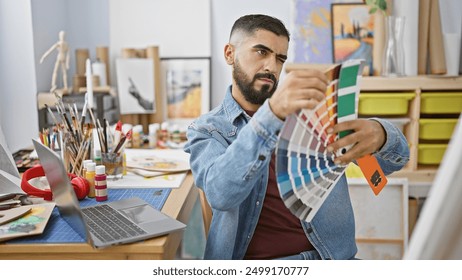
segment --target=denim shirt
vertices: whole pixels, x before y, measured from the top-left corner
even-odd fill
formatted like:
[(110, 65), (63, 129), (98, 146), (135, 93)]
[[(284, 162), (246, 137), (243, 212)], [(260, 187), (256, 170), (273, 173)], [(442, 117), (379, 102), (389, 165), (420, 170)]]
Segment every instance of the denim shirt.
[[(266, 192), (271, 156), (276, 147), (278, 134), (284, 123), (274, 115), (269, 106), (268, 100), (259, 108), (251, 119), (231, 95), (231, 87), (229, 87), (222, 104), (193, 122), (189, 127), (187, 133), (188, 142), (185, 147), (185, 151), (190, 154), (190, 163), (196, 186), (203, 190), (212, 209), (213, 214), (205, 251), (204, 259), (243, 259), (257, 224)], [(345, 175), (343, 175), (310, 223), (300, 221), (308, 239), (323, 259), (350, 259), (355, 257), (357, 250), (355, 239), (355, 223)], [(400, 130), (385, 120), (376, 119), (385, 129), (387, 135), (386, 144), (375, 154), (385, 174), (401, 169), (409, 159), (409, 151), (407, 142)]]

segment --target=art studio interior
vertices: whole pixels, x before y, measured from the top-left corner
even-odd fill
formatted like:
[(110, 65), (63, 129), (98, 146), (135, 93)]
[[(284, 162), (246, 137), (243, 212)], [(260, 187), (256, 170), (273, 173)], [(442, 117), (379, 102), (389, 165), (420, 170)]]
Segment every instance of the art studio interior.
[[(312, 208), (320, 210), (341, 177), (346, 176), (354, 223), (355, 258), (368, 260), (433, 259), (462, 259), (462, 226), (454, 221), (462, 219), (461, 199), (462, 131), (462, 2), (457, 0), (316, 1), (304, 0), (267, 1), (223, 0), (0, 0), (0, 259), (140, 259), (201, 260), (206, 258), (211, 234), (221, 235), (212, 217), (223, 210), (213, 202), (213, 192), (197, 186), (207, 173), (199, 164), (214, 165), (193, 160), (192, 123), (226, 102), (228, 87), (234, 82), (236, 69), (225, 58), (233, 23), (242, 16), (252, 14), (270, 15), (282, 21), (291, 35), (277, 86), (282, 87), (292, 72), (314, 69), (326, 73), (337, 68), (337, 76), (329, 76), (329, 90), (322, 106), (299, 110), (281, 121), (285, 127), (274, 137), (273, 154), (276, 158), (275, 177), (282, 201), (296, 217), (310, 224), (312, 217), (304, 212), (312, 197), (321, 201)], [(51, 186), (60, 182), (77, 195), (71, 210), (81, 226), (86, 225), (80, 213), (83, 208), (135, 197), (140, 198), (153, 212), (138, 219), (159, 215), (179, 224), (154, 235), (102, 249), (76, 231), (57, 205), (63, 202)], [(333, 164), (342, 151), (329, 152), (327, 146), (345, 136), (327, 134), (327, 128), (343, 121), (385, 119), (407, 142), (407, 162), (401, 169), (386, 176), (358, 160), (343, 166)], [(202, 143), (203, 151), (214, 155), (211, 149), (224, 145), (232, 149), (232, 133), (247, 133), (248, 129), (233, 123), (234, 130), (223, 133), (205, 125), (202, 133), (223, 141), (215, 146)], [(354, 97), (347, 102), (342, 96), (342, 75)], [(350, 81), (345, 70), (356, 62), (359, 66)], [(319, 198), (309, 186), (327, 189)], [(374, 6), (374, 2), (387, 3), (386, 11)], [(51, 178), (58, 173), (64, 180), (52, 183)], [(270, 162), (256, 155), (255, 170), (260, 162)], [(33, 229), (17, 229), (28, 225), (34, 217)], [(250, 126), (258, 111), (246, 121)], [(290, 194), (303, 208), (287, 198)], [(122, 210), (128, 217), (135, 212)], [(391, 153), (382, 157), (389, 159), (395, 156)]]

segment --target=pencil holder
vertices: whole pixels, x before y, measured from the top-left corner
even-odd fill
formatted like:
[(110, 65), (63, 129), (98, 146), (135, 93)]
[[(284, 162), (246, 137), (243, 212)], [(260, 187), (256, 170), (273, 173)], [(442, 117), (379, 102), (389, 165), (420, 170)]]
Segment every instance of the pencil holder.
[(107, 178), (107, 180), (115, 180), (122, 179), (123, 177), (123, 153), (102, 153), (101, 155), (101, 159), (102, 165), (104, 165), (106, 170)]

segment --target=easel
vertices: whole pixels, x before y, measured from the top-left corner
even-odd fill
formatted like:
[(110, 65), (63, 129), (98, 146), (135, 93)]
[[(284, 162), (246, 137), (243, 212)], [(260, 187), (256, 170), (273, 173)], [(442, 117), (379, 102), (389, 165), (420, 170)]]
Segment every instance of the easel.
[(150, 46), (145, 49), (141, 49), (127, 48), (122, 49), (122, 58), (149, 58), (153, 59), (154, 67), (154, 82), (156, 109), (156, 113), (148, 114), (125, 114), (120, 116), (122, 122), (125, 123), (134, 124), (132, 125), (141, 124), (143, 127), (144, 133), (148, 134), (148, 128), (149, 124), (154, 123), (162, 123), (165, 119), (164, 113), (165, 107), (164, 97), (161, 91), (160, 65), (159, 48), (158, 46)]

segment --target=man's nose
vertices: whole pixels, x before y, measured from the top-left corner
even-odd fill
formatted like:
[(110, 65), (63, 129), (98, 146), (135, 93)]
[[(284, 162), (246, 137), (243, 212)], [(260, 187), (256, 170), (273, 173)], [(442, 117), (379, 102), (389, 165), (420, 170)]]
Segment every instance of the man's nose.
[(271, 56), (265, 60), (264, 69), (264, 71), (267, 72), (274, 74), (277, 74), (279, 69), (278, 68), (277, 60), (275, 57)]

